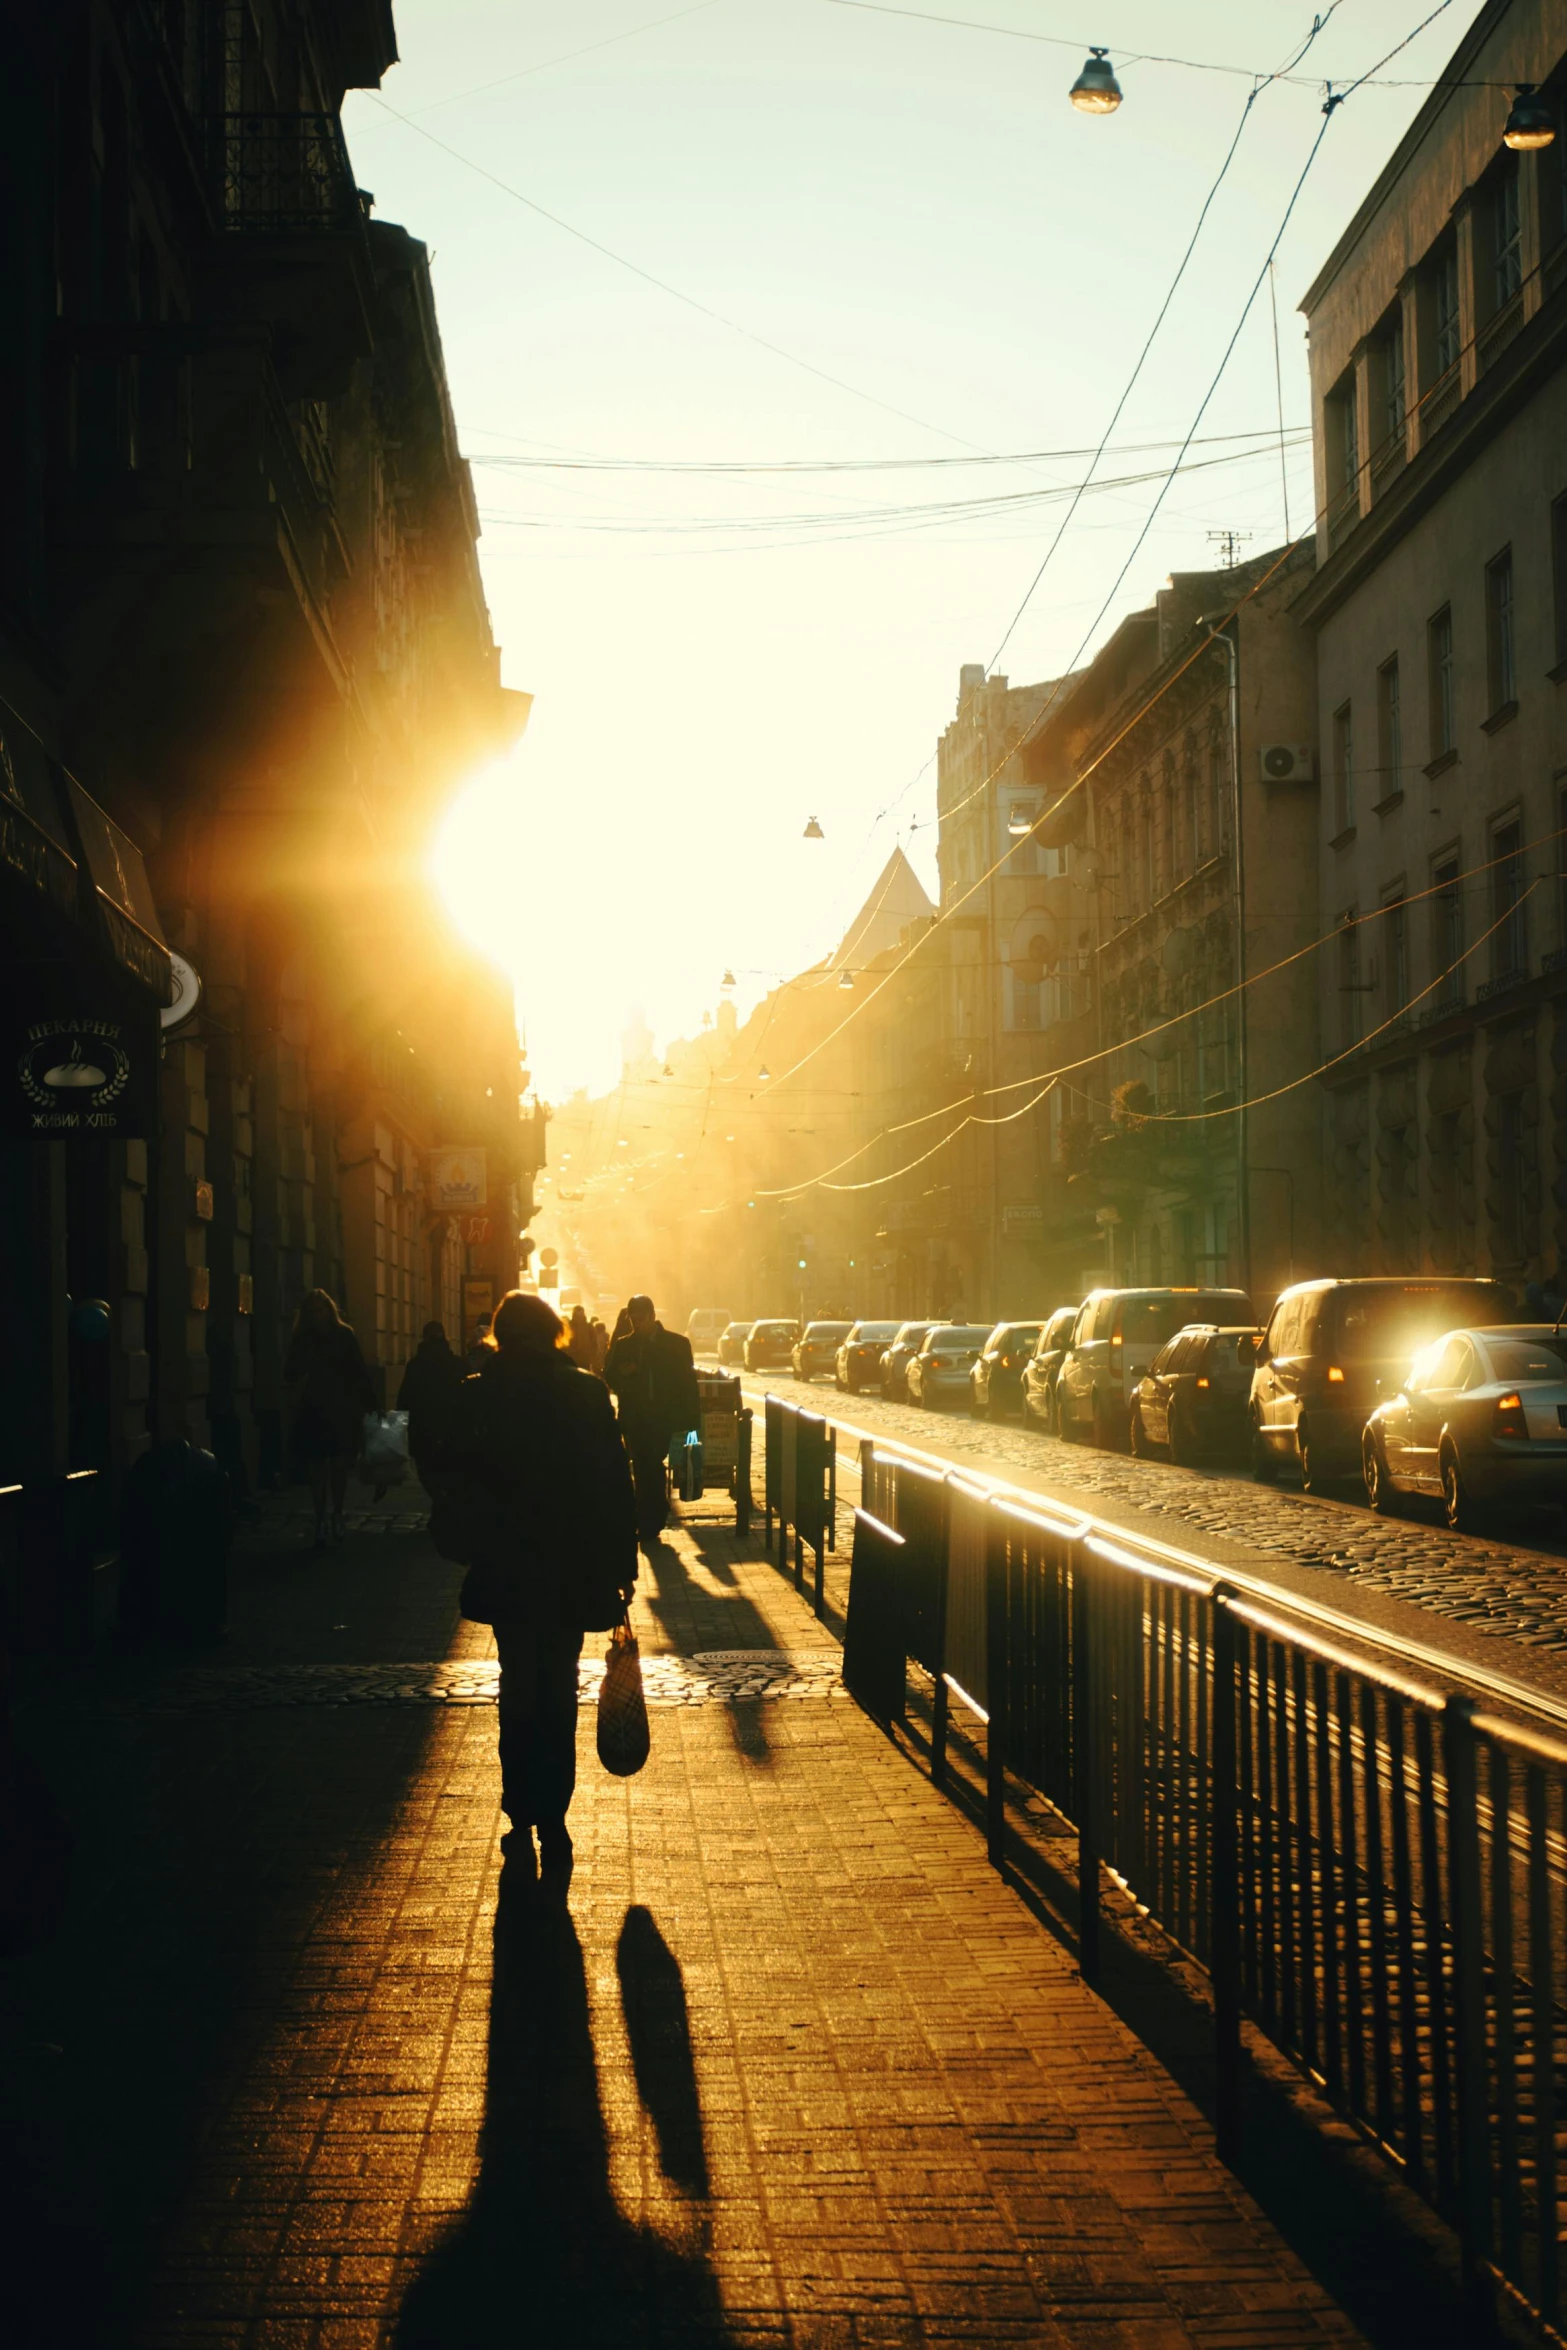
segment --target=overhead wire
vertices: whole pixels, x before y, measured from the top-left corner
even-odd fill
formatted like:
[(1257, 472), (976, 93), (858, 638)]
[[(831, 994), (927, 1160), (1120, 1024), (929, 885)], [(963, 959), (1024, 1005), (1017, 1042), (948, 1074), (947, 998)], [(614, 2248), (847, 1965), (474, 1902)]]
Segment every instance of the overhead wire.
[(720, 4), (720, 0), (692, 0), (692, 4), (659, 18), (628, 27), (572, 51), (541, 60), (512, 72), (437, 99), (411, 110), (407, 120), (510, 85), (518, 81), (622, 43), (643, 33), (658, 29)]

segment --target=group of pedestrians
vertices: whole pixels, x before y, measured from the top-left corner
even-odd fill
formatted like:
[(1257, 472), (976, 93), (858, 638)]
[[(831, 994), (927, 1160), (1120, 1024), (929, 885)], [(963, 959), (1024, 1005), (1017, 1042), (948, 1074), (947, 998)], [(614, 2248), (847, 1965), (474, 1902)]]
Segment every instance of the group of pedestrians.
[[(566, 1815), (575, 1785), (578, 1662), (587, 1630), (607, 1629), (623, 1618), (635, 1588), (639, 1548), (653, 1556), (668, 1518), (668, 1452), (677, 1435), (700, 1425), (700, 1397), (690, 1342), (659, 1324), (651, 1297), (631, 1297), (612, 1336), (578, 1305), (568, 1326), (536, 1292), (507, 1294), (465, 1358), (454, 1351), (440, 1322), (429, 1321), (403, 1375), (398, 1401), (409, 1414), (409, 1452), (433, 1504), (432, 1531), (439, 1546), (466, 1565), (462, 1612), (494, 1627), (500, 1666), (500, 1757), (508, 1859), (563, 1889), (573, 1865)], [(310, 1479), (318, 1545), (342, 1540), (346, 1480), (377, 1396), (357, 1340), (327, 1292), (316, 1290), (299, 1309), (285, 1368), (294, 1399), (294, 1443)]]

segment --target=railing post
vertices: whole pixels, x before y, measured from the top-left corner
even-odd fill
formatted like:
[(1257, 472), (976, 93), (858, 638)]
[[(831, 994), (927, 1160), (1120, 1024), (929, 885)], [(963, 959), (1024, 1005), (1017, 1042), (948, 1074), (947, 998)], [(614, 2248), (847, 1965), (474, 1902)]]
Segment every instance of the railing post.
[(826, 1535), (828, 1550), (835, 1550), (837, 1491), (837, 1429), (835, 1424), (828, 1424), (826, 1431), (827, 1463)]
[(1095, 1981), (1100, 1971), (1100, 1870), (1097, 1814), (1100, 1774), (1098, 1707), (1094, 1685), (1095, 1645), (1093, 1625), (1095, 1580), (1086, 1544), (1080, 1539), (1070, 1543), (1071, 1578), (1072, 1779), (1078, 1830), (1079, 1928), (1079, 1966), (1084, 1980)]
[(1235, 1594), (1223, 1585), (1212, 1593), (1212, 1709), (1210, 1803), (1210, 1961), (1215, 2009), (1215, 2088), (1216, 2150), (1221, 2161), (1233, 2168), (1239, 2152), (1242, 1967), (1240, 1920), (1240, 1826), (1237, 1721), (1239, 1627), (1227, 1603)]
[(931, 1773), (933, 1786), (941, 1787), (945, 1780), (950, 1698), (945, 1672), (947, 1615), (951, 1562), (951, 1521), (950, 1476), (941, 1482), (937, 1536), (936, 1580), (933, 1637), (933, 1695)]
[(1485, 2266), (1491, 2251), (1491, 2173), (1487, 2105), (1485, 1974), (1474, 1700), (1453, 1694), (1447, 1698), (1443, 1713), (1443, 1754), (1447, 1796), (1449, 1892), (1454, 1978), (1454, 2025), (1457, 2107), (1459, 2218), (1464, 2295), (1472, 2313), (1482, 2310), (1486, 2304)]
[(874, 1440), (862, 1436), (859, 1447), (860, 1506), (875, 1515), (877, 1506), (877, 1461)]
[(989, 1714), (986, 1749), (987, 1856), (999, 1871), (1005, 1868), (1005, 1779), (1008, 1744), (1008, 1546), (1001, 1514), (990, 1501), (985, 1510), (986, 1690)]
[(749, 1535), (752, 1515), (752, 1487), (753, 1413), (749, 1407), (742, 1407), (738, 1415), (737, 1436), (736, 1493), (736, 1532), (743, 1537)]

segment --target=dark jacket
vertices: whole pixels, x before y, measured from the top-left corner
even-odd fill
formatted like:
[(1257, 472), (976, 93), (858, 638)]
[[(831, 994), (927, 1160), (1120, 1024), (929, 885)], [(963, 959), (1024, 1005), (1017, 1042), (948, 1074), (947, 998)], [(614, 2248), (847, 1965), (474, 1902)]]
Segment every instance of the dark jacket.
[(472, 1607), (465, 1588), (464, 1611), (486, 1621), (534, 1622), (571, 1629), (600, 1628), (614, 1620), (613, 1592), (631, 1587), (637, 1572), (637, 1523), (630, 1471), (605, 1386), (558, 1350), (498, 1350), (461, 1387), (446, 1456), (447, 1482), (456, 1506), (471, 1509), (475, 1530), (470, 1581), (482, 1583), (482, 1596)]
[(404, 1372), (398, 1395), (398, 1407), (409, 1414), (409, 1450), (415, 1460), (435, 1461), (452, 1423), (466, 1370), (443, 1334), (422, 1339)]
[(298, 1418), (314, 1423), (329, 1433), (335, 1451), (357, 1455), (362, 1441), (364, 1416), (376, 1408), (377, 1395), (354, 1332), (347, 1324), (340, 1324), (324, 1330), (300, 1328), (292, 1338), (284, 1366), (284, 1381), (297, 1389)]
[(639, 1444), (662, 1451), (675, 1435), (700, 1426), (700, 1400), (690, 1341), (656, 1324), (646, 1334), (632, 1332), (613, 1341), (603, 1375), (617, 1398), (622, 1432), (634, 1451)]

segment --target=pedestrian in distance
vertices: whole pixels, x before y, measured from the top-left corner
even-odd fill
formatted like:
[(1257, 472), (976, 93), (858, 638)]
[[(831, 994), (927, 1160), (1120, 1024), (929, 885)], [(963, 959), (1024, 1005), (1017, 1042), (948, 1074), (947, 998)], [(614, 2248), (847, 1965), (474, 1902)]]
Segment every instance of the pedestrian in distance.
[(418, 1348), (406, 1366), (398, 1393), (398, 1408), (408, 1412), (409, 1450), (421, 1483), (431, 1493), (440, 1470), (443, 1448), (450, 1432), (466, 1368), (449, 1343), (443, 1324), (434, 1318), (425, 1323)]
[(579, 1304), (571, 1309), (568, 1343), (568, 1350), (576, 1366), (594, 1373), (598, 1368), (593, 1330), (584, 1308)]
[(596, 1373), (602, 1377), (609, 1349), (609, 1335), (605, 1325), (600, 1318), (594, 1317), (590, 1325), (594, 1343), (594, 1358), (592, 1366)]
[(340, 1544), (345, 1534), (343, 1512), (349, 1468), (362, 1447), (365, 1415), (378, 1405), (374, 1385), (352, 1328), (344, 1322), (334, 1299), (319, 1287), (308, 1292), (298, 1309), (284, 1366), (284, 1380), (294, 1407), (293, 1439), (307, 1469), (315, 1518), (315, 1548), (325, 1548), (328, 1537)]
[(638, 1534), (642, 1547), (651, 1553), (662, 1533), (668, 1514), (666, 1462), (672, 1438), (699, 1425), (700, 1399), (691, 1345), (683, 1335), (666, 1331), (657, 1319), (652, 1299), (641, 1294), (631, 1299), (625, 1313), (631, 1328), (611, 1344), (604, 1375), (618, 1402), (621, 1433), (630, 1461), (637, 1502)]
[(492, 1326), (492, 1317), (487, 1313), (478, 1318), (472, 1343), (467, 1350), (465, 1359), (467, 1369), (470, 1374), (479, 1372), (483, 1367)]
[(500, 1664), (499, 1735), (503, 1807), (511, 1824), (502, 1849), (523, 1877), (537, 1869), (562, 1892), (570, 1879), (573, 1849), (565, 1820), (575, 1787), (579, 1660), (586, 1630), (608, 1628), (622, 1620), (638, 1569), (633, 1486), (605, 1386), (571, 1361), (561, 1319), (538, 1295), (513, 1290), (498, 1306), (482, 1369), (463, 1383), (447, 1455), (443, 1496), (431, 1525), (438, 1549), (470, 1561), (462, 1597), (463, 1614), (494, 1626)]

